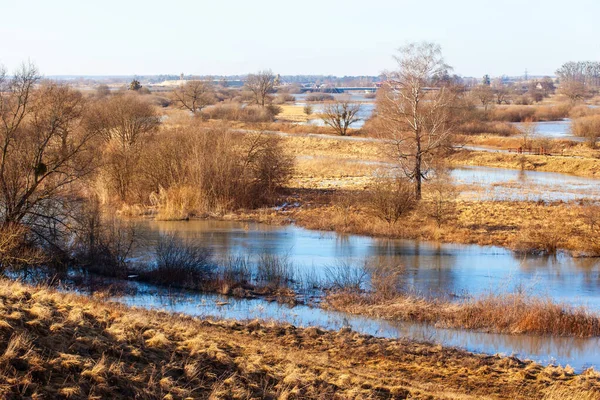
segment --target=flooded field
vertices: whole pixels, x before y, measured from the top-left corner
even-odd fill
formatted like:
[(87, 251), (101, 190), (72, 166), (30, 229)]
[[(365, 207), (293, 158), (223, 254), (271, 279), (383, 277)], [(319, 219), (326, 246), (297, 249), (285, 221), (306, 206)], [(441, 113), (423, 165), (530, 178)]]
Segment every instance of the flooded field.
[(474, 166), (465, 166), (451, 170), (451, 175), (456, 184), (467, 185), (474, 185), (482, 190), (466, 190), (465, 196), (479, 200), (540, 201), (570, 201), (583, 199), (600, 200), (600, 180), (558, 173), (524, 170), (519, 170)]
[[(546, 121), (533, 123), (535, 128), (535, 132), (533, 136), (550, 139), (563, 139), (575, 141), (583, 141), (583, 138), (575, 136), (571, 133), (571, 119), (565, 119), (560, 121)], [(513, 123), (520, 129), (524, 129), (524, 123)]]
[(527, 335), (494, 334), (453, 329), (444, 329), (424, 324), (404, 322), (393, 322), (372, 318), (359, 316), (300, 305), (292, 307), (259, 299), (238, 299), (212, 294), (202, 294), (184, 291), (159, 289), (148, 285), (139, 285), (138, 294), (115, 297), (111, 299), (131, 306), (152, 309), (156, 309), (206, 318), (233, 319), (242, 321), (255, 319), (292, 324), (299, 327), (317, 327), (330, 330), (349, 329), (359, 333), (378, 337), (406, 339), (437, 343), (447, 346), (458, 347), (478, 353), (499, 354), (533, 360), (544, 365), (555, 364), (564, 366), (569, 365), (577, 371), (582, 371), (591, 366), (600, 367), (600, 338), (558, 338)]

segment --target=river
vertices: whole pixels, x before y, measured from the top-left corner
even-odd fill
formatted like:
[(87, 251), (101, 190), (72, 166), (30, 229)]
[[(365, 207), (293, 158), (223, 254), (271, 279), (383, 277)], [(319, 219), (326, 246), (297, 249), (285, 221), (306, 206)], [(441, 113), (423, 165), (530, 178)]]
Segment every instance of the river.
[[(475, 295), (487, 292), (507, 292), (519, 290), (575, 305), (583, 305), (600, 312), (600, 263), (595, 259), (577, 259), (566, 256), (550, 257), (520, 257), (505, 249), (486, 246), (443, 244), (405, 240), (381, 239), (308, 230), (294, 226), (272, 226), (263, 224), (197, 220), (176, 222), (145, 221), (141, 227), (150, 245), (161, 233), (176, 232), (181, 236), (213, 250), (217, 258), (233, 254), (242, 254), (256, 257), (265, 253), (288, 257), (298, 270), (324, 276), (325, 266), (344, 260), (359, 263), (366, 259), (383, 259), (396, 264), (404, 270), (405, 287), (425, 294), (464, 294)], [(581, 339), (483, 333), (453, 329), (442, 329), (427, 325), (403, 322), (398, 323), (302, 306), (291, 307), (259, 299), (236, 299), (217, 295), (180, 291), (168, 291), (141, 284), (137, 294), (118, 297), (112, 299), (134, 306), (163, 309), (193, 315), (243, 320), (256, 319), (289, 323), (299, 326), (316, 326), (326, 329), (350, 328), (360, 333), (391, 338), (404, 338), (437, 342), (449, 346), (457, 346), (471, 351), (495, 354), (515, 355), (545, 364), (555, 362), (564, 365), (568, 364), (579, 371), (589, 366), (600, 367), (600, 338)]]

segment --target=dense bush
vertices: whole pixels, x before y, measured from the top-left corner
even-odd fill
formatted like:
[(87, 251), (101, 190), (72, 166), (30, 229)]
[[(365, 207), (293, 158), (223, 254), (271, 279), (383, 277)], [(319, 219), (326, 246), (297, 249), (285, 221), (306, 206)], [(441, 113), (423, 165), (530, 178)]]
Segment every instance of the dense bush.
[(560, 120), (569, 116), (569, 112), (572, 107), (568, 104), (555, 106), (529, 106), (517, 105), (496, 107), (490, 111), (489, 120), (496, 121), (513, 122), (536, 121), (551, 121)]
[(274, 118), (281, 110), (279, 107), (273, 106), (265, 107), (246, 105), (239, 103), (221, 103), (211, 107), (208, 107), (201, 112), (205, 118), (230, 121), (239, 121), (251, 123), (266, 122), (272, 122)]
[(316, 92), (318, 93), (312, 93), (306, 96), (306, 101), (311, 102), (315, 102), (332, 101), (335, 99), (333, 95), (326, 93), (322, 93)]
[(167, 131), (156, 137), (143, 156), (142, 165), (145, 197), (161, 209), (161, 218), (172, 219), (186, 218), (195, 212), (220, 212), (240, 208), (251, 208), (271, 203), (277, 193), (290, 177), (293, 169), (293, 158), (284, 153), (280, 137), (264, 134), (252, 134), (236, 133), (223, 128), (203, 130), (188, 126)]
[(510, 136), (519, 134), (519, 131), (517, 127), (509, 123), (505, 122), (494, 122), (476, 121), (472, 121), (460, 125), (457, 131), (461, 133), (469, 135), (486, 134), (492, 134), (502, 136)]
[(588, 142), (591, 147), (595, 147), (597, 141), (600, 136), (600, 115), (591, 115), (575, 119), (572, 123), (572, 133), (577, 136), (585, 138)]

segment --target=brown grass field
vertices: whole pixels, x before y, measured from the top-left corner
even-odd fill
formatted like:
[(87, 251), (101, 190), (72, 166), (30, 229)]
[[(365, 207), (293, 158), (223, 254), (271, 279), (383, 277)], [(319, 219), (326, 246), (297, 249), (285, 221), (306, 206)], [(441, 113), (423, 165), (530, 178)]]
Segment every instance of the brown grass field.
[(314, 328), (300, 329), (292, 326), (260, 323), (214, 322), (161, 312), (140, 310), (79, 296), (2, 280), (0, 284), (0, 397), (8, 399), (102, 399), (106, 398), (123, 399), (394, 399), (597, 399), (600, 395), (600, 374), (591, 369), (577, 375), (570, 368), (546, 367), (513, 358), (479, 355), (436, 345), (369, 337), (347, 331), (329, 332)]

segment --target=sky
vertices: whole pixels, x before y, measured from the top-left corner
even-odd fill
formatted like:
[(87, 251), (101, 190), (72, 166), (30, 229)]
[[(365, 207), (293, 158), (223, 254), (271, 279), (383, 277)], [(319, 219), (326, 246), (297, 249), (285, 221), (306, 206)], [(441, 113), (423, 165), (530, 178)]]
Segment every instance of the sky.
[(0, 0), (0, 61), (10, 72), (23, 61), (32, 60), (43, 75), (140, 75), (163, 74), (224, 75), (243, 74), (265, 69), (284, 75), (308, 74), (331, 75), (376, 75), (395, 66), (393, 55), (400, 46), (417, 41), (428, 41), (440, 44), (446, 61), (458, 75), (480, 77), (485, 74), (519, 76), (527, 70), (530, 75), (551, 75), (562, 63), (573, 60), (600, 60), (600, 24), (596, 21), (600, 13), (600, 0), (343, 0), (211, 0), (162, 0), (106, 0), (102, 1), (70, 0)]

